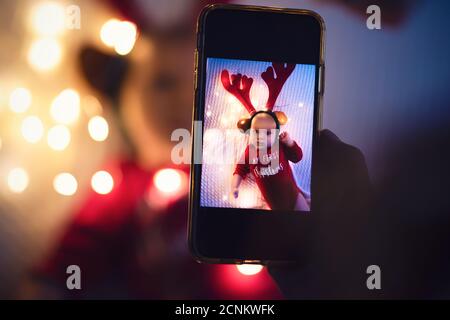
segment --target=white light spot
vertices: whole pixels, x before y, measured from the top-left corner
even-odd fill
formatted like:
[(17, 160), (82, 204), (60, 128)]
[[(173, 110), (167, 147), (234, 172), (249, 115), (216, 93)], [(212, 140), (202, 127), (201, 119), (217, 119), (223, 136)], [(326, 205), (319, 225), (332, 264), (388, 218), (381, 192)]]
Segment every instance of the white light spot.
[(29, 116), (24, 119), (22, 123), (21, 130), (23, 136), (27, 142), (32, 143), (36, 143), (41, 140), (42, 136), (43, 136), (44, 128), (41, 120), (36, 116)]
[(120, 21), (116, 19), (109, 19), (102, 27), (100, 33), (100, 37), (103, 43), (109, 47), (113, 47), (118, 55), (126, 55), (131, 52), (134, 47), (137, 37), (137, 28), (135, 24), (129, 21)]
[(262, 271), (263, 267), (263, 266), (255, 264), (242, 264), (240, 265), (236, 265), (237, 268), (240, 273), (244, 275), (250, 276), (255, 275)]
[(100, 32), (100, 37), (103, 43), (109, 47), (113, 47), (115, 43), (115, 33), (118, 28), (119, 28), (120, 22), (119, 20), (115, 19), (111, 19), (106, 22), (103, 25)]
[(51, 115), (54, 120), (60, 123), (67, 124), (71, 124), (75, 122), (78, 118), (80, 113), (80, 97), (77, 91), (70, 89), (64, 89), (53, 101), (50, 110)]
[(88, 125), (88, 130), (90, 135), (93, 140), (98, 141), (104, 141), (108, 137), (109, 131), (109, 127), (107, 122), (103, 117), (99, 116), (94, 116), (89, 120)]
[(53, 69), (60, 63), (62, 54), (62, 50), (59, 44), (55, 39), (51, 38), (46, 38), (40, 39), (34, 41), (31, 46), (28, 53), (28, 61), (31, 67), (37, 71), (49, 71)]
[(172, 169), (163, 169), (158, 171), (155, 175), (153, 179), (155, 185), (157, 189), (165, 193), (173, 193), (177, 191), (181, 188), (182, 179), (181, 175), (178, 170)]
[(7, 178), (8, 186), (11, 191), (15, 193), (22, 193), (28, 186), (29, 182), (29, 178), (27, 172), (22, 168), (13, 168), (9, 173)]
[(31, 23), (32, 25), (33, 31), (40, 35), (50, 36), (54, 36), (63, 33), (65, 26), (65, 19), (66, 17), (64, 8), (61, 4), (54, 2), (44, 2), (34, 7), (32, 11)]
[(111, 192), (114, 186), (114, 182), (113, 178), (109, 172), (105, 171), (98, 171), (92, 176), (91, 183), (93, 190), (99, 194), (107, 194)]
[(54, 150), (60, 151), (66, 149), (69, 144), (71, 140), (71, 136), (70, 131), (66, 126), (62, 125), (56, 125), (49, 130), (47, 134), (47, 142), (50, 147)]
[(9, 100), (9, 105), (11, 110), (17, 113), (22, 113), (26, 111), (30, 106), (31, 104), (32, 98), (31, 94), (29, 90), (25, 88), (16, 88), (11, 92)]
[(54, 178), (53, 182), (53, 186), (56, 192), (62, 195), (67, 196), (71, 196), (75, 194), (77, 190), (78, 184), (76, 179), (72, 174), (68, 173), (60, 173)]

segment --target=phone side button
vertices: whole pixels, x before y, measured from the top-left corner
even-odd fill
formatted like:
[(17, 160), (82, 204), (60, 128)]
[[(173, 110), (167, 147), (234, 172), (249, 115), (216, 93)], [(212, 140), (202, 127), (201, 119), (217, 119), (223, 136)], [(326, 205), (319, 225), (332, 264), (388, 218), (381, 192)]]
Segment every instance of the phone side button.
[(194, 87), (194, 91), (198, 90), (197, 89), (197, 75), (198, 73), (196, 68), (194, 71), (193, 77)]
[(196, 70), (198, 66), (198, 51), (196, 48), (194, 51), (194, 70)]
[(319, 68), (319, 84), (318, 82), (319, 89), (318, 87), (319, 94), (323, 95), (324, 93), (325, 87), (325, 66), (323, 65), (322, 64)]

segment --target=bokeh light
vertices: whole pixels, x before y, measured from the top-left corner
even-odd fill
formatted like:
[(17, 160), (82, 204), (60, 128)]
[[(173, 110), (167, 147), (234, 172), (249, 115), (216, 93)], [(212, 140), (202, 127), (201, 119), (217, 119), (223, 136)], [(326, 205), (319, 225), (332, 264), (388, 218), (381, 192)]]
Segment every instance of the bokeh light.
[(120, 25), (120, 27), (117, 31), (117, 36), (114, 47), (116, 52), (120, 55), (126, 55), (131, 52), (135, 44), (137, 35), (137, 29), (135, 24), (131, 22), (127, 21), (123, 21)]
[(42, 121), (36, 116), (29, 116), (24, 119), (22, 123), (21, 130), (23, 136), (27, 142), (32, 143), (36, 143), (41, 140), (42, 137), (44, 132), (44, 127)]
[(105, 195), (111, 192), (114, 186), (114, 180), (110, 173), (102, 170), (97, 172), (92, 176), (91, 183), (93, 190), (99, 194)]
[(53, 119), (58, 122), (64, 124), (71, 124), (75, 122), (79, 118), (80, 112), (80, 97), (77, 91), (73, 89), (65, 89), (57, 96), (56, 96), (51, 105), (50, 112)]
[(236, 267), (240, 273), (244, 275), (251, 276), (255, 275), (262, 271), (263, 267), (263, 266), (255, 264), (242, 264), (240, 265), (236, 265)]
[(34, 7), (31, 12), (31, 22), (32, 30), (39, 35), (49, 36), (53, 36), (57, 35), (62, 34), (65, 28), (65, 11), (64, 6), (56, 2), (49, 1), (47, 2), (40, 3)]
[(88, 130), (90, 135), (93, 140), (98, 141), (103, 141), (107, 139), (109, 132), (109, 127), (107, 122), (103, 117), (99, 116), (94, 116), (89, 120), (88, 125)]
[(109, 47), (113, 47), (117, 54), (122, 55), (126, 55), (130, 53), (134, 47), (136, 41), (137, 35), (137, 28), (135, 24), (131, 22), (127, 21), (120, 21), (116, 19), (111, 19), (104, 23), (100, 32), (100, 37), (102, 41), (105, 45)]
[(54, 178), (53, 182), (53, 186), (56, 192), (62, 195), (66, 196), (70, 196), (76, 193), (78, 186), (77, 180), (76, 179), (72, 174), (64, 172), (59, 174)]
[(157, 172), (154, 176), (153, 180), (155, 185), (157, 189), (165, 193), (173, 193), (179, 190), (181, 186), (182, 180), (181, 174), (177, 170), (173, 169), (162, 169)]
[(45, 72), (53, 69), (60, 63), (62, 55), (62, 50), (60, 45), (56, 39), (50, 38), (45, 38), (36, 40), (32, 43), (28, 53), (28, 61), (30, 65), (33, 69), (37, 71), (41, 71)]
[(7, 180), (8, 186), (11, 191), (15, 193), (22, 193), (28, 187), (29, 181), (28, 173), (22, 168), (13, 168), (8, 174)]
[(32, 101), (32, 97), (31, 93), (28, 89), (24, 88), (15, 88), (11, 93), (9, 99), (9, 106), (11, 110), (17, 113), (22, 113), (26, 111), (27, 111), (30, 106)]
[(56, 125), (51, 128), (50, 129), (47, 134), (47, 142), (50, 148), (54, 150), (60, 151), (66, 149), (69, 144), (71, 140), (71, 135), (70, 131), (66, 126), (62, 125)]
[(111, 19), (106, 22), (103, 25), (100, 32), (100, 37), (103, 43), (109, 47), (113, 47), (115, 43), (115, 37), (116, 31), (119, 27), (120, 25), (120, 21), (116, 19)]
[(240, 272), (236, 265), (217, 265), (214, 271), (214, 275), (211, 280), (212, 285), (222, 292), (224, 299), (272, 299), (277, 297), (277, 292), (276, 285), (270, 276), (266, 269), (262, 268), (259, 273), (249, 276)]

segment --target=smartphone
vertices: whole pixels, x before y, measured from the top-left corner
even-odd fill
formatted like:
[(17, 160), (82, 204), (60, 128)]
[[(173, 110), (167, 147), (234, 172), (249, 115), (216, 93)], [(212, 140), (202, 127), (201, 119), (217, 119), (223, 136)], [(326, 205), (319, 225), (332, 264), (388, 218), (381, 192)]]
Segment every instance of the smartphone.
[(198, 261), (214, 263), (253, 263), (264, 264), (270, 261), (300, 261), (308, 250), (308, 235), (314, 216), (313, 171), (315, 146), (321, 125), (321, 104), (324, 88), (324, 21), (317, 13), (305, 10), (233, 5), (209, 5), (200, 14), (197, 27), (197, 47), (195, 53), (195, 99), (194, 103), (189, 222), (189, 247)]

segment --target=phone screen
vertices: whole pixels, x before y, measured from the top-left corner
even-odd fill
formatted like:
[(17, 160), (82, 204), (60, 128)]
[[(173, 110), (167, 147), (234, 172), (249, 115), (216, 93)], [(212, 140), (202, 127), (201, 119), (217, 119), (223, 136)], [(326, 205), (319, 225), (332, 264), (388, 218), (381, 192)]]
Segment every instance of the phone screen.
[(199, 260), (211, 262), (228, 262), (300, 261), (309, 253), (310, 245), (307, 239), (319, 216), (315, 204), (320, 197), (317, 190), (315, 149), (317, 145), (320, 122), (324, 67), (323, 54), (323, 20), (311, 11), (227, 5), (218, 5), (206, 8), (199, 19), (194, 75), (195, 91), (191, 177), (189, 243), (192, 252)]
[(316, 65), (310, 64), (290, 64), (282, 62), (242, 60), (207, 57), (206, 74), (201, 181), (200, 192), (200, 206), (207, 207), (289, 211), (306, 213), (310, 211), (311, 195), (311, 169), (315, 97)]

